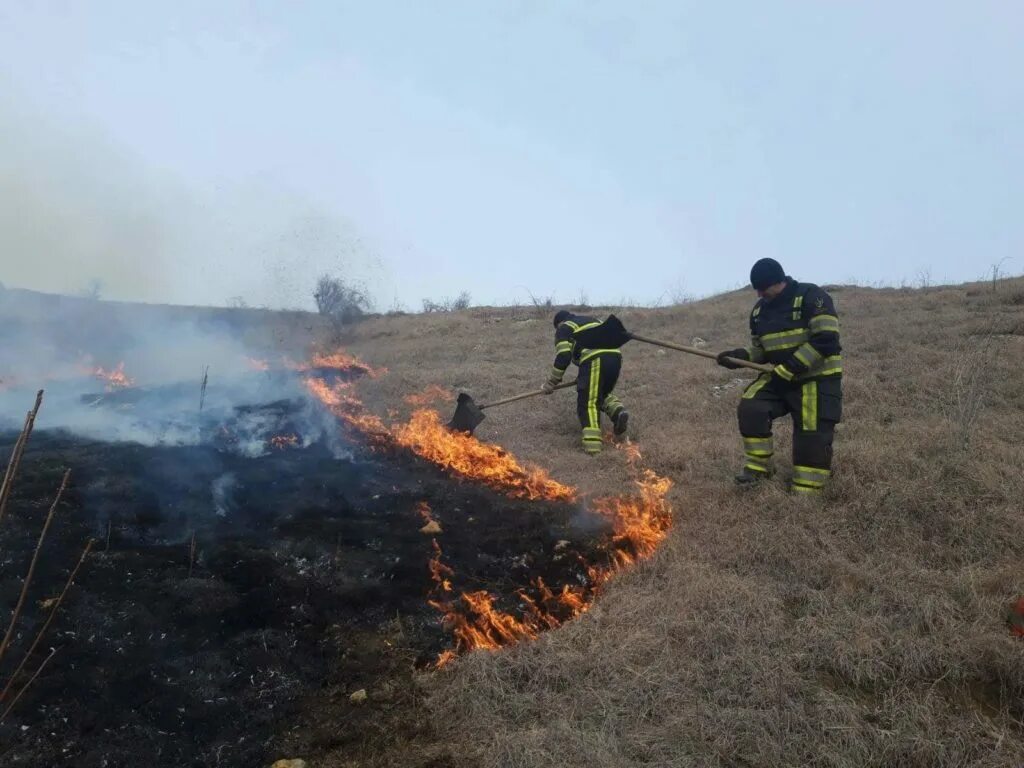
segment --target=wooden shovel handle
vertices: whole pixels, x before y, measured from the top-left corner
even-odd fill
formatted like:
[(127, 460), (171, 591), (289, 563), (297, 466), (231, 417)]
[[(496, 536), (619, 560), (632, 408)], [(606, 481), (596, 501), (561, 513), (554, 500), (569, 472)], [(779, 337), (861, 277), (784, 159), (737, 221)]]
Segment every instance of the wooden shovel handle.
[[(476, 406), (481, 410), (483, 409), (498, 406), (538, 395), (545, 394), (543, 390), (536, 390), (520, 394), (501, 400), (486, 404)], [(556, 390), (568, 388), (576, 385), (576, 379), (568, 382), (564, 382), (555, 386), (554, 389)]]
[[(630, 334), (630, 338), (637, 341), (667, 348), (717, 360), (717, 354), (699, 348), (686, 346), (639, 336), (634, 334)], [(756, 363), (738, 358), (726, 357), (726, 359), (740, 366), (766, 373), (771, 373), (774, 369), (772, 365)]]

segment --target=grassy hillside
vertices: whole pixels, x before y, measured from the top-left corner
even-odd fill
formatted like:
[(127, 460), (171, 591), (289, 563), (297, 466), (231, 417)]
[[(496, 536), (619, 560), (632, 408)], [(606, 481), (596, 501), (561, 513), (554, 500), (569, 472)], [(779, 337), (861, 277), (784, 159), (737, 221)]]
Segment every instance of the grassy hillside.
[[(497, 653), (473, 653), (437, 675), (427, 688), (425, 707), (434, 735), (382, 758), (381, 763), (439, 765), (430, 755), (451, 754), (468, 766), (552, 766), (1017, 766), (1024, 765), (1024, 643), (1007, 629), (1008, 606), (1024, 589), (1024, 280), (925, 290), (832, 289), (842, 320), (845, 355), (845, 420), (837, 432), (834, 483), (821, 502), (796, 500), (783, 491), (783, 478), (763, 489), (740, 491), (730, 481), (741, 460), (734, 410), (744, 376), (699, 358), (628, 344), (619, 392), (633, 414), (634, 437), (651, 468), (674, 479), (675, 529), (654, 558), (614, 581), (590, 613), (534, 643)], [(382, 318), (363, 323), (347, 342), (353, 352), (391, 372), (365, 393), (371, 408), (397, 408), (404, 395), (435, 383), (470, 391), (479, 401), (537, 387), (546, 376), (552, 352), (550, 318), (523, 311), (478, 309), (460, 314)], [(628, 482), (623, 453), (609, 449), (594, 459), (580, 453), (571, 392), (494, 409), (477, 433), (588, 492), (616, 491)], [(623, 309), (618, 314), (637, 332), (691, 344), (699, 336), (714, 350), (744, 344), (752, 292), (735, 292), (702, 302), (659, 310)], [(788, 464), (788, 421), (778, 455)]]

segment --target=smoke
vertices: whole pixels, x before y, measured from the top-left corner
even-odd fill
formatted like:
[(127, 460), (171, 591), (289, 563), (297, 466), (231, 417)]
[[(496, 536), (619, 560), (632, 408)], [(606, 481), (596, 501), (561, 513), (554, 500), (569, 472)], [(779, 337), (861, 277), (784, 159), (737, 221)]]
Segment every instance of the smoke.
[(249, 178), (202, 178), (161, 157), (157, 162), (138, 156), (83, 120), (57, 123), (18, 105), (24, 103), (0, 82), (0, 283), (47, 292), (141, 302), (223, 306), (238, 298), (248, 305), (281, 308), (311, 308), (315, 280), (324, 272), (376, 288), (383, 266), (372, 245), (361, 236), (354, 224), (270, 176), (255, 171)]
[(193, 213), (187, 199), (165, 176), (149, 170), (131, 155), (81, 126), (72, 133), (38, 117), (10, 107), (0, 108), (0, 242), (3, 282), (69, 294), (83, 292), (97, 279), (111, 295), (140, 300), (157, 300), (165, 291), (170, 256), (177, 248), (174, 219), (191, 218)]
[[(295, 436), (293, 444), (306, 446), (328, 435), (335, 455), (344, 455), (345, 447), (336, 444), (334, 421), (308, 398), (299, 372), (289, 369), (279, 353), (245, 337), (268, 337), (270, 328), (260, 324), (280, 322), (280, 317), (257, 311), (204, 310), (111, 303), (0, 289), (0, 429), (19, 428), (38, 388), (46, 390), (45, 404), (36, 425), (41, 429), (64, 429), (79, 435), (105, 441), (129, 441), (147, 445), (213, 445), (246, 456), (259, 456), (274, 449), (267, 441), (275, 435)], [(108, 380), (111, 372), (118, 373), (118, 380)]]

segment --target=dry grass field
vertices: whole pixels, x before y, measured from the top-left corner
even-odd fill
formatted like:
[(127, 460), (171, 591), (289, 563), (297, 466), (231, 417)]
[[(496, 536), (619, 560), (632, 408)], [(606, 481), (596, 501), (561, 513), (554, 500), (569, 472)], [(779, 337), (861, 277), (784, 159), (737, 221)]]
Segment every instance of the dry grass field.
[[(1007, 627), (1008, 607), (1024, 588), (1024, 279), (923, 290), (830, 287), (841, 316), (845, 364), (845, 420), (837, 432), (834, 483), (820, 502), (798, 500), (784, 493), (789, 424), (781, 426), (780, 477), (766, 488), (742, 491), (730, 483), (741, 459), (734, 414), (744, 373), (724, 370), (703, 359), (633, 343), (627, 345), (619, 393), (632, 412), (632, 435), (649, 467), (673, 479), (674, 530), (653, 558), (613, 581), (588, 614), (534, 642), (497, 653), (475, 652), (430, 677), (420, 706), (429, 724), (421, 742), (396, 744), (380, 765), (476, 765), (495, 768), (674, 766), (1024, 766), (1024, 642)], [(481, 308), (461, 313), (377, 318), (361, 324), (345, 342), (350, 351), (390, 371), (364, 396), (371, 409), (402, 409), (402, 396), (434, 384), (471, 392), (480, 402), (540, 386), (550, 365), (552, 330), (547, 311)], [(594, 459), (581, 453), (570, 391), (492, 410), (477, 433), (589, 493), (621, 491), (629, 483), (622, 451), (608, 450)], [(634, 331), (684, 343), (703, 338), (713, 351), (744, 344), (752, 291), (742, 291), (672, 308), (615, 310)], [(328, 765), (351, 765), (340, 755)]]
[[(797, 499), (785, 493), (790, 427), (779, 423), (779, 477), (759, 489), (736, 489), (731, 480), (742, 459), (734, 412), (747, 373), (722, 369), (709, 360), (635, 343), (627, 344), (618, 392), (631, 412), (630, 435), (646, 466), (673, 481), (674, 528), (653, 557), (611, 579), (587, 613), (532, 642), (494, 652), (473, 651), (438, 671), (413, 671), (413, 653), (404, 661), (401, 619), (379, 652), (398, 668), (385, 701), (369, 680), (370, 703), (356, 711), (345, 686), (318, 691), (275, 743), (275, 752), (307, 756), (311, 768), (744, 767), (781, 766), (1024, 767), (1024, 640), (1007, 625), (1010, 608), (1024, 590), (1024, 278), (921, 290), (830, 286), (841, 317), (845, 364), (844, 422), (836, 433), (834, 482), (820, 500)], [(551, 310), (519, 307), (369, 318), (338, 338), (321, 318), (298, 312), (148, 308), (145, 326), (160, 330), (181, 325), (227, 331), (267, 357), (300, 356), (311, 342), (343, 347), (386, 373), (358, 386), (367, 409), (396, 424), (413, 408), (404, 398), (438, 385), (452, 394), (439, 408), (447, 420), (457, 391), (469, 391), (480, 403), (540, 387), (553, 355)], [(492, 409), (476, 433), (591, 497), (635, 492), (626, 452), (609, 447), (595, 458), (581, 452), (572, 390)], [(666, 308), (594, 308), (594, 315), (614, 311), (637, 333), (718, 351), (745, 343), (752, 290)], [(89, 323), (66, 321), (81, 300), (10, 296), (7, 329), (46, 328), (84, 346), (104, 330), (142, 321), (128, 305), (102, 304), (83, 313)]]

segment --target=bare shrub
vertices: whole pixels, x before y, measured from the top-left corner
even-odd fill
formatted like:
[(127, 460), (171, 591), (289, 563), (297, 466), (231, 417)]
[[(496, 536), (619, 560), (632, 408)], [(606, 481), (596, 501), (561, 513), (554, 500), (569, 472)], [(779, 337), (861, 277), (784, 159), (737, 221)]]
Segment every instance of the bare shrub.
[(536, 296), (531, 291), (527, 291), (535, 314), (540, 317), (550, 313), (554, 307), (554, 298), (552, 295), (544, 296)]
[(102, 298), (104, 288), (104, 284), (102, 280), (98, 278), (92, 278), (87, 284), (78, 294), (83, 298), (97, 301)]
[(428, 298), (422, 299), (423, 313), (434, 313), (460, 311), (468, 309), (471, 303), (471, 297), (468, 291), (463, 291), (455, 299), (448, 297), (436, 302)]
[(1007, 259), (1003, 258), (999, 262), (991, 264), (991, 279), (992, 291), (996, 292), (998, 283), (1001, 277), (1003, 277), (1002, 267)]
[(351, 284), (340, 278), (332, 277), (325, 274), (318, 279), (314, 294), (314, 298), (319, 314), (329, 318), (337, 329), (357, 321), (372, 309), (372, 302), (363, 287)]

